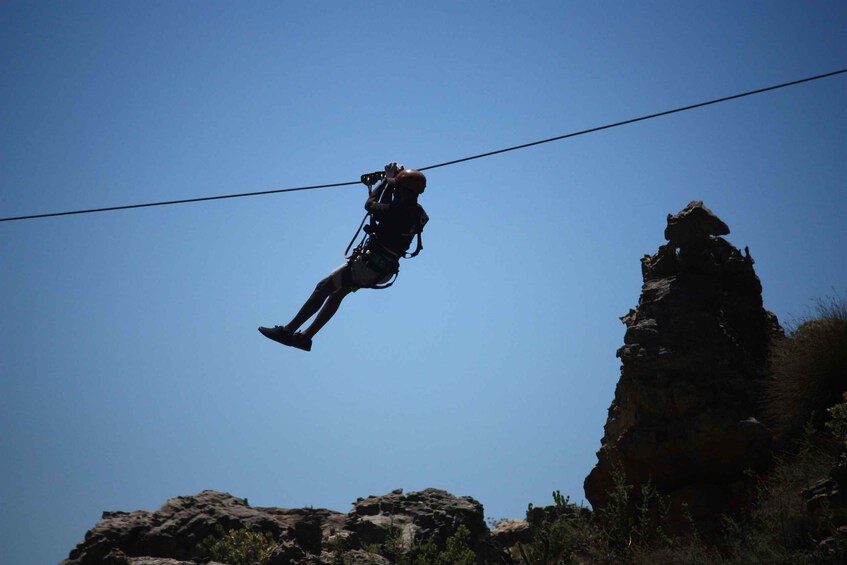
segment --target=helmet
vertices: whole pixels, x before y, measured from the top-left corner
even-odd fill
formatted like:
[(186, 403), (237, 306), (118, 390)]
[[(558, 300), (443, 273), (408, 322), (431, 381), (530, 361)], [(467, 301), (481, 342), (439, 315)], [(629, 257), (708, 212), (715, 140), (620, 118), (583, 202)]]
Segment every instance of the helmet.
[(396, 174), (394, 178), (397, 186), (411, 191), (417, 195), (423, 194), (426, 186), (426, 178), (424, 174), (417, 170), (413, 169), (404, 169)]

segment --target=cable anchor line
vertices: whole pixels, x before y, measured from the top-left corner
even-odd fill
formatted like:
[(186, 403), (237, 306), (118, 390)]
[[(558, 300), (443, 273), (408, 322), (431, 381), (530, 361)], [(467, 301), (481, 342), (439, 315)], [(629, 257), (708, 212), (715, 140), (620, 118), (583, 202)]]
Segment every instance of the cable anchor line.
[[(740, 93), (625, 120), (562, 135), (478, 154), (433, 165), (417, 168), (421, 171), (436, 169), (469, 161), (575, 137), (695, 109), (823, 79), (846, 73), (847, 68)], [(118, 206), (0, 218), (0, 222), (6, 222), (64, 216), (162, 206), (247, 197), (328, 188), (356, 185), (366, 180), (363, 178), (359, 180), (335, 183), (232, 194)]]

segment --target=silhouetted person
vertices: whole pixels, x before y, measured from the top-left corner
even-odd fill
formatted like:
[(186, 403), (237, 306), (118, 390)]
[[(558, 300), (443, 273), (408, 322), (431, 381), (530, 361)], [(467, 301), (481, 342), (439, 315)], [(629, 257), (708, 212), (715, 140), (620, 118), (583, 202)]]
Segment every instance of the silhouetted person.
[[(282, 344), (310, 351), (313, 337), (332, 317), (345, 297), (361, 288), (373, 288), (389, 281), (399, 271), (399, 259), (405, 256), (415, 236), (419, 236), (428, 220), (427, 214), (417, 201), (419, 195), (425, 191), (426, 179), (422, 172), (412, 169), (403, 169), (402, 165), (390, 162), (385, 168), (386, 176), (370, 194), (365, 204), (365, 208), (375, 221), (365, 245), (361, 249), (357, 248), (347, 262), (336, 269), (318, 283), (315, 289), (296, 315), (288, 324), (271, 328), (259, 327), (259, 331), (265, 336)], [(317, 312), (316, 317), (306, 329), (300, 332), (299, 328)], [(417, 255), (421, 248), (419, 239), (418, 249), (411, 256)]]

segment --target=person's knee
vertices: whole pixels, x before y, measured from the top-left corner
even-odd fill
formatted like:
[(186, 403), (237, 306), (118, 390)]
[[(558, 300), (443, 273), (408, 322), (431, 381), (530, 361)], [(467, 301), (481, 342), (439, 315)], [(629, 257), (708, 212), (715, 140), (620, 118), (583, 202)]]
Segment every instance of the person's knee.
[(339, 288), (332, 293), (332, 298), (340, 302), (344, 298), (354, 290), (347, 287), (343, 287)]
[(315, 294), (321, 295), (328, 296), (337, 290), (332, 277), (327, 277), (318, 282), (315, 288)]

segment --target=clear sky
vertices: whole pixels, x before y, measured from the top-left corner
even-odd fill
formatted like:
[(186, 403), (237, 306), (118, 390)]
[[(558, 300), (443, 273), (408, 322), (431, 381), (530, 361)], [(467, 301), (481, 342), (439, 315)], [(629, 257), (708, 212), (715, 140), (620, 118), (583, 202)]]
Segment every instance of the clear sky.
[[(269, 342), (255, 328), (287, 322), (320, 279), (336, 266), (363, 213), (364, 186), (0, 224), (0, 543), (4, 562), (37, 565), (61, 561), (106, 510), (156, 509), (168, 498), (212, 488), (247, 498), (254, 505), (325, 507), (345, 512), (358, 496), (435, 487), (479, 499), (490, 518), (522, 517), (528, 503), (548, 504), (555, 489), (580, 502), (617, 381), (624, 328), (618, 318), (638, 303), (641, 259), (662, 244), (666, 217), (698, 198), (729, 224), (732, 244), (749, 247), (763, 284), (765, 305), (784, 321), (808, 314), (815, 298), (846, 290), (847, 75), (430, 172), (422, 203), (431, 216), (420, 257), (403, 263), (399, 282), (387, 291), (362, 291), (348, 298), (308, 354)], [(847, 2), (751, 2), (58, 2), (5, 0), (0, 6), (0, 217), (349, 181), (392, 160), (420, 167), (847, 67)]]

